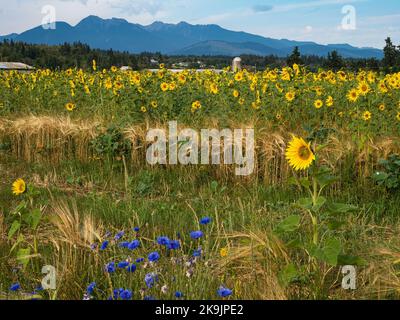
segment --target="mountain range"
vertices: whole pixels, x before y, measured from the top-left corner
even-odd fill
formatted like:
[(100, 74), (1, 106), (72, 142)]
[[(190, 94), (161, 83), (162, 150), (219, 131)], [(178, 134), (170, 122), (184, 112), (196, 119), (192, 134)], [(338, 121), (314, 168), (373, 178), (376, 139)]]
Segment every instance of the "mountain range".
[(85, 43), (94, 48), (107, 50), (126, 51), (131, 53), (152, 52), (158, 52), (171, 55), (213, 55), (236, 56), (243, 54), (250, 54), (262, 56), (273, 55), (284, 57), (290, 54), (295, 46), (299, 47), (301, 54), (308, 55), (326, 56), (330, 51), (337, 50), (341, 56), (348, 58), (383, 58), (382, 50), (371, 48), (359, 48), (346, 44), (337, 44), (321, 45), (314, 42), (298, 41), (283, 39), (278, 40), (244, 32), (231, 31), (214, 24), (206, 25), (194, 25), (184, 22), (176, 24), (169, 24), (161, 22), (155, 22), (147, 26), (131, 23), (123, 19), (114, 18), (110, 19), (103, 19), (96, 16), (89, 16), (73, 26), (65, 22), (56, 22), (56, 29), (44, 29), (42, 25), (19, 34), (14, 33), (0, 37), (0, 41), (6, 39), (34, 44), (56, 45), (66, 43), (80, 42)]

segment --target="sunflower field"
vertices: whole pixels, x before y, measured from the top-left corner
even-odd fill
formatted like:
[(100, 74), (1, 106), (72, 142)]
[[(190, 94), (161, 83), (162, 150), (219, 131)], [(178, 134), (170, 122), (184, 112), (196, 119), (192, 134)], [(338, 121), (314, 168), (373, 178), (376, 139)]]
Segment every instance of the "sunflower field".
[[(57, 71), (39, 70), (29, 73), (0, 71), (0, 299), (113, 299), (117, 300), (188, 299), (400, 299), (400, 213), (398, 208), (400, 183), (400, 73), (386, 74), (361, 70), (357, 72), (321, 70), (315, 73), (297, 65), (280, 69), (267, 69), (260, 72), (217, 70), (171, 72), (162, 65), (157, 70), (123, 71), (116, 67), (101, 71), (93, 60), (91, 70), (70, 69)], [(152, 128), (166, 128), (169, 121), (177, 121), (180, 128), (255, 128), (255, 170), (250, 176), (235, 176), (233, 167), (228, 165), (169, 165), (151, 166), (146, 161), (146, 132)], [(355, 268), (356, 279), (349, 287), (342, 283), (344, 266)], [(43, 266), (53, 267), (55, 283), (43, 281)]]

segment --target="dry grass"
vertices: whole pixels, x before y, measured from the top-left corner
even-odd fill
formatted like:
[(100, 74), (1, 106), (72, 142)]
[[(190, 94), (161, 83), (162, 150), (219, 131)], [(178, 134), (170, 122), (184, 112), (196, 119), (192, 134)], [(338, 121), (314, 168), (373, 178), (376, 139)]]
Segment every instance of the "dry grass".
[[(29, 162), (49, 161), (54, 164), (66, 159), (75, 159), (85, 162), (92, 158), (93, 152), (90, 143), (107, 126), (97, 121), (76, 121), (66, 118), (28, 116), (14, 120), (0, 120), (0, 138), (10, 141), (13, 154), (19, 159)], [(400, 153), (400, 137), (379, 137), (375, 139), (354, 139), (351, 134), (343, 130), (339, 130), (334, 134), (328, 137), (328, 147), (320, 152), (320, 157), (323, 162), (330, 167), (340, 171), (351, 166), (358, 178), (368, 177), (375, 168), (380, 158), (386, 158), (390, 153)], [(237, 128), (256, 127), (256, 140), (255, 145), (256, 151), (255, 168), (253, 177), (261, 177), (265, 184), (272, 185), (279, 185), (286, 181), (291, 173), (284, 155), (287, 142), (292, 135), (288, 132), (272, 128), (269, 123), (258, 120), (244, 123), (232, 123), (228, 127)], [(121, 129), (126, 138), (132, 143), (132, 150), (128, 164), (129, 168), (136, 169), (146, 166), (146, 149), (148, 145), (146, 141), (146, 133), (151, 128), (167, 129), (167, 123), (151, 123), (147, 121), (143, 124), (133, 125)], [(214, 169), (217, 178), (229, 179), (235, 176), (234, 171), (235, 167), (224, 165)], [(221, 128), (220, 123), (216, 120), (211, 119), (207, 127)], [(186, 128), (186, 126), (179, 124), (179, 130)]]
[(280, 284), (278, 278), (279, 266), (287, 264), (290, 259), (288, 254), (284, 245), (272, 232), (260, 231), (251, 231), (244, 233), (235, 233), (227, 236), (228, 241), (234, 243), (229, 249), (228, 256), (220, 260), (218, 266), (217, 270), (221, 275), (225, 274), (228, 270), (232, 270), (232, 274), (235, 274), (235, 279), (240, 291), (236, 293), (243, 299), (283, 300), (288, 299), (285, 290)]

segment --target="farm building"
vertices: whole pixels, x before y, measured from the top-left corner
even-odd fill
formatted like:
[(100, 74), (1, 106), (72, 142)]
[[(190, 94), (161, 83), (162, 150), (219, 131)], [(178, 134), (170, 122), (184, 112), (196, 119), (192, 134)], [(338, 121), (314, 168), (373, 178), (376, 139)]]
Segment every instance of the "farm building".
[(26, 64), (17, 62), (0, 62), (0, 71), (11, 71), (11, 70), (23, 72), (30, 72), (34, 70), (35, 68)]

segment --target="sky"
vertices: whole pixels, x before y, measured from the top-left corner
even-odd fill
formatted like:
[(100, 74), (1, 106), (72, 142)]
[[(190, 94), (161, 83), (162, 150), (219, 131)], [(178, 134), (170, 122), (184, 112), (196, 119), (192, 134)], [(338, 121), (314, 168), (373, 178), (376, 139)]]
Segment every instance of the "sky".
[(10, 0), (0, 0), (0, 35), (22, 32), (42, 24), (44, 17), (50, 12), (48, 6), (54, 8), (55, 17), (57, 21), (65, 21), (74, 26), (82, 19), (89, 15), (96, 15), (102, 18), (123, 18), (131, 22), (147, 25), (155, 21), (174, 23), (185, 21), (192, 24), (216, 24), (231, 30), (248, 32), (272, 38), (311, 41), (323, 44), (346, 43), (360, 47), (369, 47), (382, 48), (386, 37), (390, 36), (395, 44), (400, 44), (400, 0), (394, 0)]

